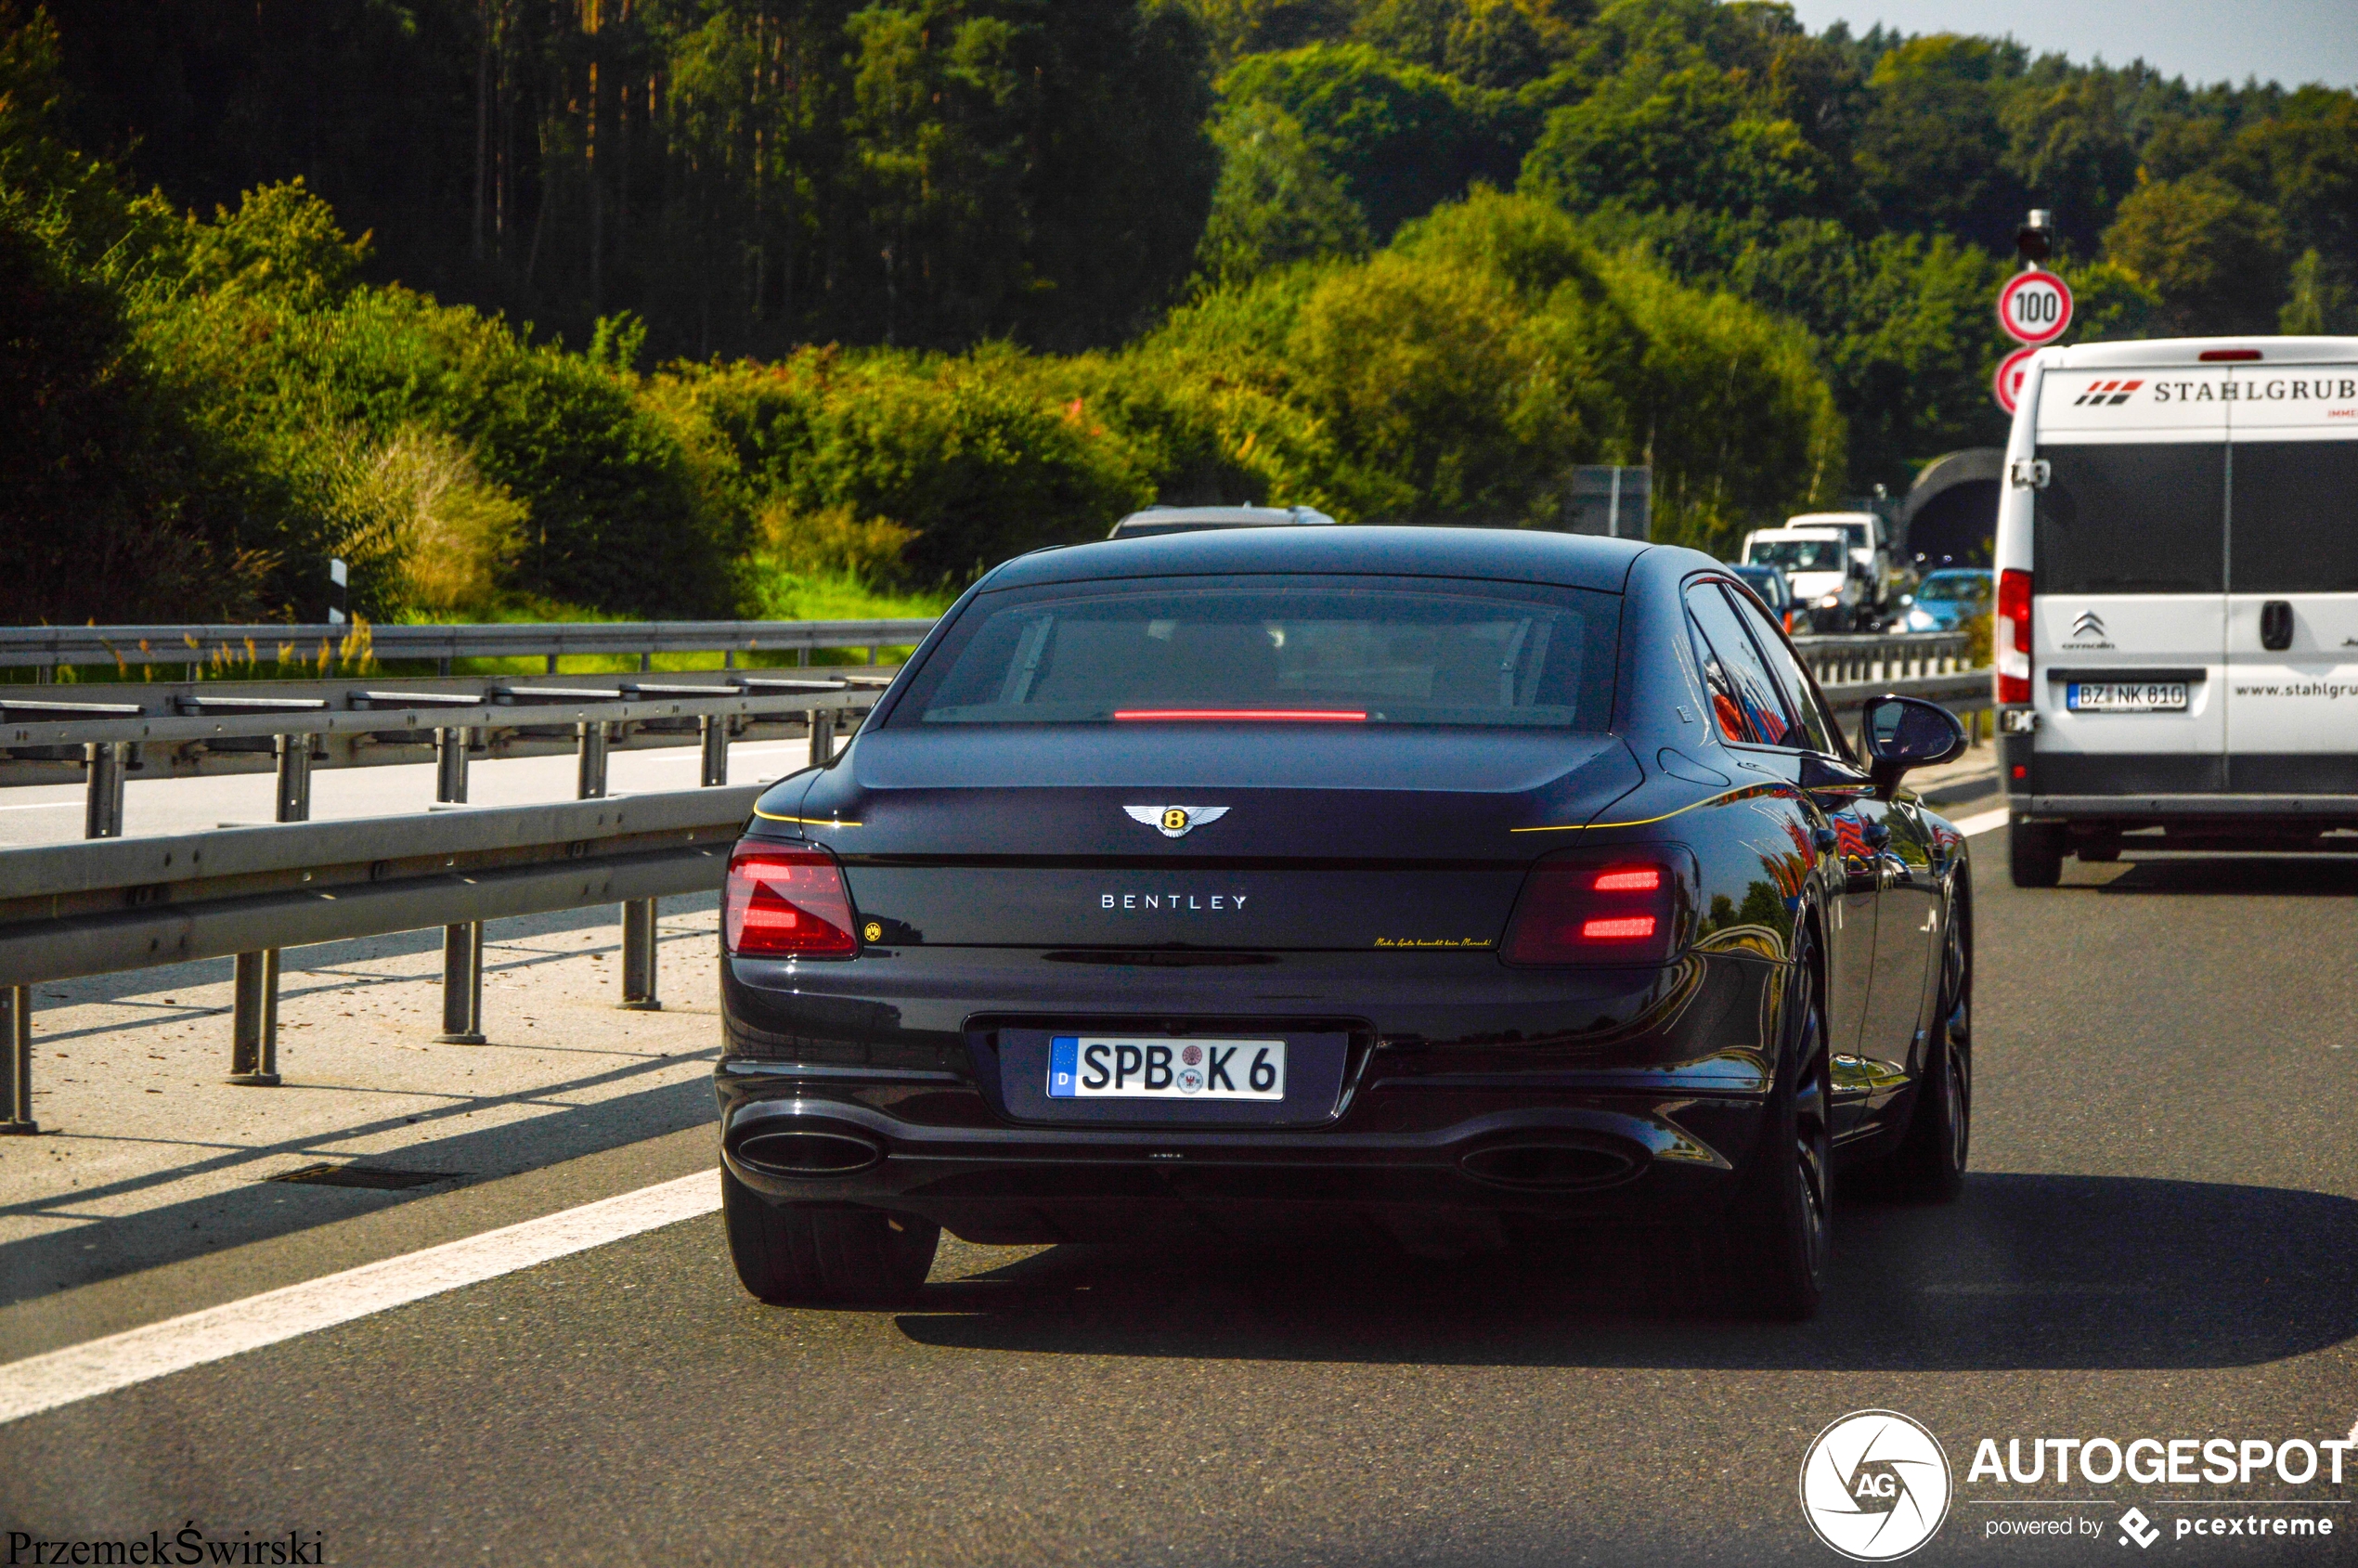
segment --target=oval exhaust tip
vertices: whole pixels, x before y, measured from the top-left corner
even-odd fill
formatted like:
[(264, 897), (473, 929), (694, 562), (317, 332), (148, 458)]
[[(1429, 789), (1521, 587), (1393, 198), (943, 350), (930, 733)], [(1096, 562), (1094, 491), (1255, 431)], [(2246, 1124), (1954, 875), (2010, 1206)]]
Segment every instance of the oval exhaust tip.
[(1607, 1185), (1635, 1173), (1639, 1163), (1626, 1154), (1586, 1145), (1529, 1143), (1494, 1146), (1471, 1152), (1459, 1160), (1460, 1169), (1470, 1177), (1493, 1185), (1535, 1190), (1565, 1190)]
[(880, 1162), (884, 1151), (866, 1138), (849, 1134), (804, 1129), (757, 1133), (741, 1140), (733, 1149), (738, 1161), (770, 1174), (802, 1177), (848, 1174)]

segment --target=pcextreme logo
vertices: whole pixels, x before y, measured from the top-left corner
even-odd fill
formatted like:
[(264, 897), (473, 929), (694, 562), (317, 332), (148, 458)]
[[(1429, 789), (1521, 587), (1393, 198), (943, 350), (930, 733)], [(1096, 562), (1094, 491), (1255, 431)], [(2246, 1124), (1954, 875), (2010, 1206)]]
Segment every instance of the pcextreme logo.
[(1858, 1562), (1886, 1562), (1908, 1555), (1937, 1534), (1950, 1509), (1953, 1480), (1945, 1453), (1931, 1432), (1909, 1417), (1891, 1410), (1867, 1409), (1842, 1417), (1820, 1431), (1805, 1456), (1799, 1480), (1800, 1501), (1810, 1528), (1832, 1550)]

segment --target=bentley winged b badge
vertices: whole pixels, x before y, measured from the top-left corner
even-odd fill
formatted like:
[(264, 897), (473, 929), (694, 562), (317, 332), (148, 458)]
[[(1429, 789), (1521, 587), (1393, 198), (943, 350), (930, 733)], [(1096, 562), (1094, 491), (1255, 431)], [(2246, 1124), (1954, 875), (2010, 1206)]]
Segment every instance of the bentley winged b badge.
[(1196, 826), (1216, 821), (1230, 810), (1226, 806), (1127, 805), (1122, 809), (1133, 820), (1154, 827), (1168, 838), (1182, 837)]

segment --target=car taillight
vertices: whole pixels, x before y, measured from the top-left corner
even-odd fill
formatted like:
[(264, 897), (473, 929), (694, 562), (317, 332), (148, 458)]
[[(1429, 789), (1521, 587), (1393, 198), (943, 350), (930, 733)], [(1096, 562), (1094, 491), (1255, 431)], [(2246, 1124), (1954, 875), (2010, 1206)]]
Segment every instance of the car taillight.
[(1502, 947), (1502, 958), (1514, 965), (1649, 965), (1665, 962), (1677, 948), (1690, 875), (1682, 874), (1683, 861), (1657, 850), (1604, 854), (1584, 850), (1536, 863), (1527, 877)]
[(2032, 700), (2031, 630), (2032, 573), (2008, 568), (2000, 575), (1993, 641), (1996, 675), (1995, 701), (2002, 706), (2029, 704)]
[(730, 953), (745, 956), (784, 957), (847, 957), (855, 953), (854, 919), (842, 875), (832, 855), (821, 849), (762, 845), (740, 848), (732, 856), (727, 872), (722, 910), (724, 943)]

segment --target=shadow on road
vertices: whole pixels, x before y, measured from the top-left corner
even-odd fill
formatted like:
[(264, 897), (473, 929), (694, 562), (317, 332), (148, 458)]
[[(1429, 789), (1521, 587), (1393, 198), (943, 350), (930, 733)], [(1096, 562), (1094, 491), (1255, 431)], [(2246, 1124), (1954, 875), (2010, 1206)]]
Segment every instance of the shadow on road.
[[(2066, 890), (2115, 894), (2229, 894), (2255, 897), (2349, 897), (2358, 894), (2358, 857), (2337, 855), (2235, 856), (2224, 854), (2184, 858), (2140, 858), (2120, 863), (2118, 874), (2096, 885), (2077, 879), (2087, 872), (2066, 872)], [(2100, 875), (2113, 873), (2113, 865), (2085, 868)]]
[(1454, 1264), (1412, 1261), (1380, 1244), (1239, 1243), (1223, 1240), (1052, 1249), (991, 1273), (926, 1288), (924, 1307), (897, 1319), (911, 1340), (936, 1346), (1070, 1354), (1479, 1365), (1884, 1369), (2151, 1368), (2248, 1366), (2313, 1352), (2358, 1337), (2358, 1202), (2306, 1191), (2131, 1178), (1996, 1174), (1975, 1176), (1958, 1204), (1941, 1209), (1850, 1203), (1841, 1211), (1833, 1284), (1820, 1317), (1801, 1327), (1708, 1320), (1681, 1312), (1682, 1282), (1660, 1237), (1598, 1237)]

